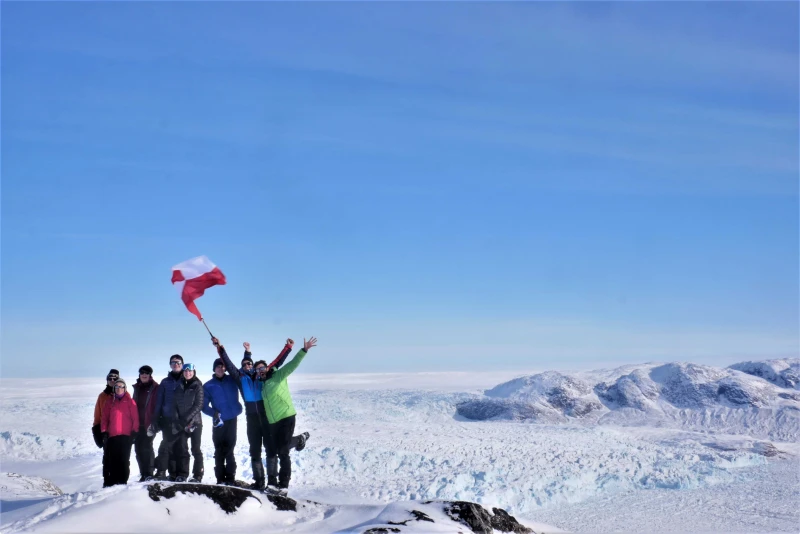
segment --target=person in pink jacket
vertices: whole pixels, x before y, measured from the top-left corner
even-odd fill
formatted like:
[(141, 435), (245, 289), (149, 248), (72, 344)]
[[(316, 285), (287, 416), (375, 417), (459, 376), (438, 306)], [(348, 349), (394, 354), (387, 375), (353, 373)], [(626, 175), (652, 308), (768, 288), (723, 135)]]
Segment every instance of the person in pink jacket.
[(114, 394), (105, 406), (101, 423), (101, 432), (106, 455), (109, 461), (110, 485), (127, 484), (130, 473), (130, 457), (132, 444), (139, 428), (139, 416), (137, 406), (126, 389), (126, 382), (120, 378), (114, 384)]

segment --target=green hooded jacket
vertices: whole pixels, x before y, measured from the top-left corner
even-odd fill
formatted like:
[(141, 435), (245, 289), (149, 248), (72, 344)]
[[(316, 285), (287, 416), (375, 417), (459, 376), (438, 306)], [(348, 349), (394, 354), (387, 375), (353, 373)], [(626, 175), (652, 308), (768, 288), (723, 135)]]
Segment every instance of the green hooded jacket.
[(274, 371), (271, 377), (263, 383), (262, 390), (262, 398), (269, 423), (274, 423), (291, 416), (296, 415), (296, 411), (292, 401), (288, 386), (287, 378), (299, 365), (307, 353), (304, 349), (301, 349), (292, 360), (281, 368)]

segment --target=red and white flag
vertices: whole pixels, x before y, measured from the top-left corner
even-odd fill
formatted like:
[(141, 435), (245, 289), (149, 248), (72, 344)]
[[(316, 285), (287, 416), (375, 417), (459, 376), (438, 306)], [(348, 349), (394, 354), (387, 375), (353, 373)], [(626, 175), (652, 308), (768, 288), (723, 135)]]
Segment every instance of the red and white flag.
[(205, 256), (200, 256), (181, 263), (173, 267), (172, 284), (177, 286), (181, 293), (181, 297), (188, 310), (202, 321), (202, 317), (194, 301), (203, 295), (205, 290), (216, 285), (226, 285), (226, 278), (220, 269)]

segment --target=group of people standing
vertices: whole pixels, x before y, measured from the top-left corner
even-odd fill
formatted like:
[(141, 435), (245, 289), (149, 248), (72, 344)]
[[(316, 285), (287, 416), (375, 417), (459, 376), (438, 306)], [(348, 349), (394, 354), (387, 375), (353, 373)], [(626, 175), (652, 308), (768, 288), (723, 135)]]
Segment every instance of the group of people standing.
[[(290, 338), (275, 359), (269, 363), (264, 360), (253, 361), (249, 343), (244, 343), (244, 356), (238, 370), (218, 339), (211, 337), (219, 357), (213, 362), (213, 376), (204, 383), (197, 378), (194, 364), (186, 363), (179, 353), (169, 357), (170, 373), (159, 383), (153, 379), (153, 369), (148, 365), (142, 365), (131, 396), (117, 369), (111, 369), (106, 378), (106, 386), (96, 401), (92, 431), (97, 446), (103, 449), (103, 487), (127, 483), (130, 473), (130, 453), (133, 445), (141, 475), (140, 482), (154, 479), (181, 482), (202, 482), (204, 470), (201, 442), (203, 423), (201, 412), (212, 419), (216, 484), (235, 485), (237, 467), (234, 453), (237, 437), (237, 420), (243, 410), (239, 395), (244, 401), (250, 457), (254, 481), (250, 487), (261, 490), (268, 486), (287, 489), (291, 478), (290, 450), (303, 450), (310, 433), (295, 435), (296, 411), (289, 392), (287, 378), (299, 365), (317, 341), (315, 337), (305, 340), (302, 348), (288, 364), (283, 366), (295, 343)], [(157, 432), (162, 432), (162, 440), (156, 457), (153, 443)], [(189, 478), (190, 454), (194, 461), (191, 478)], [(262, 459), (262, 448), (265, 452), (266, 470)]]

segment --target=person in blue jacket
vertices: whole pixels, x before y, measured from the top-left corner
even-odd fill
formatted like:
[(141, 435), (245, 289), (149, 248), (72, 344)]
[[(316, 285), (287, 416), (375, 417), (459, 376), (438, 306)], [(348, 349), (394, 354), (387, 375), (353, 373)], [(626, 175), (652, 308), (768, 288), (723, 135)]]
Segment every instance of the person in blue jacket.
[(231, 375), (226, 373), (225, 363), (221, 358), (217, 358), (213, 363), (214, 373), (212, 378), (204, 383), (204, 405), (202, 409), (203, 413), (212, 418), (213, 423), (212, 434), (212, 439), (215, 449), (215, 473), (217, 484), (234, 484), (237, 467), (234, 454), (237, 437), (237, 419), (243, 410), (239, 398), (239, 387), (237, 381), (233, 379)]
[[(217, 338), (212, 338), (212, 342), (230, 375), (238, 385), (245, 404), (245, 409), (248, 441), (254, 482), (251, 487), (260, 490), (264, 490), (266, 485), (265, 467), (262, 458), (262, 448), (266, 457), (273, 457), (270, 453), (271, 441), (269, 437), (269, 425), (261, 395), (262, 384), (255, 373), (249, 342), (243, 343), (245, 351), (241, 369), (237, 369), (228, 355), (224, 347)], [(275, 368), (280, 367), (292, 350), (293, 340), (287, 339), (285, 346), (272, 363)]]

